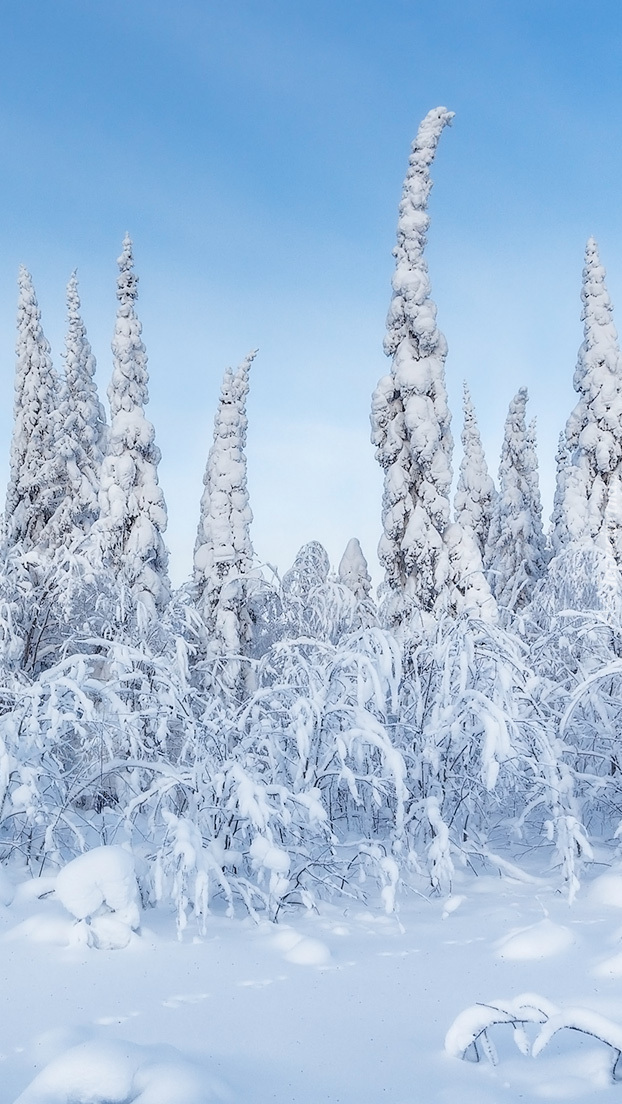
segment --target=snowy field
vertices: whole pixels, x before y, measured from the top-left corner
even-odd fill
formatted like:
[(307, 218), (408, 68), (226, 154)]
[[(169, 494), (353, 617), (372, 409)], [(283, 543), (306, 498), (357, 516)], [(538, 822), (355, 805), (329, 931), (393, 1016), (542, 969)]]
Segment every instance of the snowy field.
[[(126, 947), (106, 951), (84, 944), (84, 926), (60, 904), (51, 877), (3, 887), (1, 1090), (1, 1104), (197, 1104), (209, 1100), (259, 1104), (353, 1104), (442, 1102), (483, 1104), (527, 1100), (620, 1100), (622, 1085), (612, 1081), (613, 1049), (595, 1037), (563, 1028), (537, 1057), (518, 1052), (510, 1024), (497, 1024), (488, 1035), (497, 1052), (496, 1066), (484, 1055), (477, 1065), (446, 1053), (445, 1036), (458, 1014), (477, 1002), (509, 1002), (528, 992), (566, 1012), (569, 1019), (622, 1035), (622, 872), (606, 871), (584, 887), (572, 906), (542, 878), (523, 884), (508, 877), (461, 875), (448, 899), (413, 896), (402, 903), (398, 919), (354, 902), (323, 906), (320, 915), (291, 911), (277, 924), (210, 916), (204, 936), (190, 926), (178, 942), (172, 914), (148, 909)], [(452, 1050), (460, 1032), (460, 1023), (448, 1040)], [(531, 1043), (540, 1028), (525, 1029)]]

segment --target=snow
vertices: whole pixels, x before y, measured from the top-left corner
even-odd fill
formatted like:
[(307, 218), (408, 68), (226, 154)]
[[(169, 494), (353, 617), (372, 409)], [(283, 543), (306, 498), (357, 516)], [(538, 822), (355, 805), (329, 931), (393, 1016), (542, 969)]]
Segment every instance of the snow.
[[(402, 1104), (496, 1103), (539, 1099), (616, 1101), (620, 1090), (612, 1081), (613, 1050), (622, 1035), (622, 1001), (617, 977), (593, 974), (606, 946), (615, 947), (620, 932), (617, 909), (601, 910), (597, 878), (570, 908), (550, 884), (531, 885), (465, 872), (455, 874), (452, 897), (411, 897), (401, 901), (399, 921), (372, 904), (366, 908), (351, 902), (323, 906), (318, 913), (290, 910), (277, 924), (212, 914), (204, 937), (192, 923), (178, 942), (173, 914), (159, 908), (144, 914), (141, 942), (110, 953), (82, 944), (52, 945), (25, 936), (7, 941), (6, 934), (23, 920), (56, 916), (60, 907), (46, 879), (42, 899), (17, 887), (14, 902), (0, 911), (5, 982), (0, 993), (1, 1045), (0, 1104), (202, 1104), (207, 1100), (261, 1104), (358, 1104), (392, 1098)], [(532, 945), (544, 945), (547, 929), (573, 933), (547, 957), (499, 957), (499, 945), (510, 929), (529, 934)], [(493, 1022), (477, 1063), (461, 1060), (475, 1033)], [(522, 1035), (498, 1011), (527, 1018)]]
[(283, 930), (273, 937), (272, 944), (278, 951), (282, 952), (286, 961), (299, 965), (316, 966), (325, 966), (331, 959), (330, 950), (326, 943), (318, 939), (305, 936), (288, 926), (283, 925)]
[(92, 1040), (69, 1048), (46, 1065), (17, 1099), (14, 1104), (89, 1104), (100, 1101), (109, 1104), (205, 1104), (209, 1101), (226, 1099), (218, 1091), (213, 1092), (198, 1069), (173, 1048), (141, 1046), (116, 1040)]
[(511, 932), (500, 941), (497, 952), (500, 958), (518, 960), (538, 960), (547, 958), (565, 951), (576, 940), (573, 932), (566, 926), (556, 924), (546, 918), (539, 923)]
[(601, 875), (593, 880), (590, 885), (590, 899), (594, 905), (602, 907), (618, 909), (622, 908), (622, 873), (612, 871)]

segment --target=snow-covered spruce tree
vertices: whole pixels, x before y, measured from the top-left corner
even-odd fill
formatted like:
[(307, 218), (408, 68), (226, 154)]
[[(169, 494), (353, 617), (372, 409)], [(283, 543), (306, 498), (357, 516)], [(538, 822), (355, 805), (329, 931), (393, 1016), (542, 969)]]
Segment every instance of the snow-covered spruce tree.
[(384, 350), (392, 359), (391, 373), (380, 380), (373, 397), (371, 419), (376, 455), (385, 472), (382, 511), (383, 532), (378, 552), (385, 571), (385, 611), (388, 622), (396, 627), (406, 618), (411, 607), (432, 613), (448, 579), (448, 556), (442, 537), (449, 520), (452, 441), (444, 375), (447, 344), (436, 325), (436, 308), (430, 297), (430, 286), (424, 254), (428, 225), (427, 202), (432, 185), (429, 170), (442, 131), (454, 115), (444, 108), (435, 108), (423, 119), (413, 144), (399, 210), (393, 295), (388, 315)]
[(545, 543), (541, 519), (541, 506), (538, 486), (537, 463), (533, 438), (534, 432), (533, 423), (527, 431), (525, 420), (525, 411), (528, 393), (526, 388), (521, 388), (510, 404), (506, 421), (499, 473), (499, 492), (496, 500), (487, 543), (485, 559), (488, 581), (499, 606), (512, 612), (521, 609), (530, 602), (536, 582), (544, 575), (546, 564)]
[(80, 311), (77, 277), (74, 271), (67, 286), (68, 325), (65, 355), (65, 376), (59, 411), (58, 451), (65, 469), (65, 493), (46, 530), (50, 540), (57, 547), (62, 544), (69, 545), (88, 532), (99, 516), (99, 491), (101, 467), (105, 446), (106, 423), (103, 407), (99, 400), (94, 376), (96, 366)]
[(10, 460), (10, 475), (7, 493), (5, 520), (6, 534), (9, 547), (20, 546), (21, 551), (27, 551), (40, 543), (45, 527), (58, 507), (65, 490), (63, 482), (63, 466), (58, 450), (59, 422), (59, 381), (51, 361), (50, 347), (43, 333), (39, 308), (29, 272), (22, 266), (19, 271), (19, 289), (17, 327), (14, 423)]
[(465, 615), (490, 622), (497, 621), (497, 606), (484, 572), (481, 553), (474, 534), (470, 527), (464, 527), (457, 522), (448, 526), (444, 534), (444, 540), (448, 555), (448, 583), (446, 594), (448, 612), (458, 616)]
[(474, 408), (468, 388), (465, 381), (463, 402), (464, 422), (461, 437), (463, 451), (454, 503), (455, 520), (464, 528), (470, 529), (483, 556), (489, 531), (495, 495), (495, 487), (492, 479), (489, 475)]
[(612, 315), (612, 306), (605, 284), (605, 271), (600, 262), (596, 241), (590, 237), (586, 247), (582, 289), (584, 335), (574, 375), (574, 387), (581, 397), (568, 420), (566, 431), (570, 460), (565, 472), (563, 512), (557, 527), (558, 541), (563, 545), (572, 542), (592, 542), (611, 551), (618, 565), (622, 565), (622, 498), (620, 486), (622, 475), (622, 364), (617, 334)]
[(557, 556), (569, 543), (569, 537), (566, 522), (565, 504), (566, 484), (566, 479), (570, 458), (570, 452), (565, 432), (560, 432), (558, 440), (558, 448), (556, 454), (556, 482), (553, 507), (553, 512), (551, 516), (551, 524), (550, 539), (552, 554)]
[(131, 239), (126, 235), (118, 262), (117, 298), (119, 302), (113, 343), (113, 373), (108, 392), (111, 416), (106, 455), (101, 467), (100, 513), (99, 534), (105, 561), (120, 585), (135, 603), (139, 603), (148, 618), (152, 618), (165, 607), (171, 592), (167, 570), (168, 556), (162, 536), (167, 524), (167, 512), (157, 473), (160, 452), (155, 443), (154, 427), (145, 417), (144, 407), (148, 401), (148, 380), (146, 351), (141, 339), (141, 325), (134, 309), (138, 293), (138, 278), (134, 272)]
[(360, 544), (357, 538), (352, 538), (348, 543), (338, 567), (337, 581), (341, 587), (345, 587), (353, 593), (356, 601), (356, 610), (352, 627), (354, 629), (370, 627), (377, 624), (377, 612), (375, 603), (371, 593), (371, 579), (369, 574), (368, 565)]
[(203, 480), (204, 485), (194, 553), (194, 581), (200, 604), (215, 607), (221, 587), (228, 578), (246, 575), (252, 570), (253, 550), (250, 535), (252, 518), (247, 485), (247, 468), (245, 452), (247, 426), (246, 401), (249, 389), (249, 371), (256, 355), (256, 350), (248, 355), (234, 373), (230, 368), (225, 373), (214, 423), (213, 442), (209, 452)]
[(11, 450), (11, 466), (7, 497), (2, 572), (2, 623), (11, 622), (13, 636), (2, 633), (2, 656), (12, 665), (21, 665), (28, 674), (33, 674), (60, 648), (69, 628), (67, 610), (73, 604), (75, 572), (69, 572), (67, 563), (61, 565), (57, 545), (58, 536), (50, 524), (66, 502), (68, 490), (61, 444), (60, 385), (51, 361), (49, 346), (42, 332), (39, 309), (29, 273), (21, 267), (19, 277), (17, 360), (15, 387), (15, 419)]
[(252, 626), (247, 599), (248, 581), (253, 568), (253, 550), (250, 534), (252, 518), (247, 483), (247, 468), (245, 451), (247, 427), (246, 402), (249, 389), (249, 373), (256, 354), (253, 350), (235, 370), (226, 369), (214, 423), (213, 442), (209, 452), (203, 481), (204, 485), (194, 555), (194, 582), (198, 605), (205, 622), (213, 634), (212, 642), (219, 654), (232, 655), (243, 653), (252, 641)]
[[(310, 638), (325, 641), (334, 635), (338, 636), (352, 627), (356, 602), (350, 588), (330, 582), (330, 561), (324, 546), (319, 541), (310, 541), (300, 548), (291, 567), (284, 573), (281, 585), (281, 599), (283, 615), (283, 635), (288, 639)], [(345, 611), (345, 623), (342, 615)]]
[(359, 542), (357, 538), (350, 538), (338, 567), (338, 578), (340, 583), (348, 587), (354, 594), (358, 601), (365, 601), (370, 597), (371, 587), (371, 580), (368, 569), (368, 565)]

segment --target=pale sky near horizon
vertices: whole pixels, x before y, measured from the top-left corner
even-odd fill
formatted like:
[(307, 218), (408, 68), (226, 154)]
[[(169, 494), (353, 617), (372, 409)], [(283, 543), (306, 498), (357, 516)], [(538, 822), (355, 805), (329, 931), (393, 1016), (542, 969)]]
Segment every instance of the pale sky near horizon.
[(256, 552), (285, 570), (302, 542), (318, 538), (336, 563), (350, 535), (358, 535), (372, 566), (380, 530), (381, 477), (369, 440), (369, 395), (389, 366), (382, 352), (397, 210), (411, 140), (425, 112), (442, 103), (457, 113), (453, 125), (442, 137), (433, 173), (428, 261), (440, 327), (449, 341), (447, 374), (458, 467), (462, 379), (470, 381), (491, 469), (496, 474), (505, 412), (515, 389), (526, 383), (537, 420), (546, 517), (550, 511), (556, 438), (573, 404), (572, 375), (582, 334), (579, 295), (585, 240), (597, 237), (614, 305), (622, 302), (622, 223), (619, 194), (622, 164), (622, 7), (614, 0), (588, 5), (582, 0), (226, 0), (27, 0), (6, 0), (0, 13), (0, 264), (0, 450), (8, 458), (13, 382), (17, 266), (24, 262), (33, 273), (46, 331), (59, 367), (65, 324), (64, 287), (73, 268), (78, 267), (84, 315), (104, 392), (110, 372), (117, 255), (126, 228), (133, 236), (140, 287), (139, 311), (150, 361), (150, 416), (163, 454), (159, 476), (168, 502), (173, 576), (179, 583), (190, 570), (202, 475), (223, 370), (257, 346), (249, 403), (249, 476)]

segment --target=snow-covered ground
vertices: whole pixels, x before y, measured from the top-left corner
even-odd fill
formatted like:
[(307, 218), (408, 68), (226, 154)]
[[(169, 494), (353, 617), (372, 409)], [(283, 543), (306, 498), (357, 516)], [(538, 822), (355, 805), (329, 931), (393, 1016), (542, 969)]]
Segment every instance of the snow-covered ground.
[[(353, 901), (323, 906), (320, 915), (293, 911), (274, 923), (210, 916), (204, 936), (190, 924), (179, 943), (172, 914), (157, 910), (143, 912), (141, 926), (120, 949), (106, 950), (86, 945), (85, 922), (69, 914), (76, 895), (61, 884), (64, 906), (55, 894), (53, 878), (0, 886), (2, 941), (0, 1104), (200, 1104), (211, 1100), (245, 1104), (432, 1104), (495, 1104), (525, 1100), (622, 1100), (622, 1085), (612, 1081), (613, 1050), (602, 1041), (564, 1027), (537, 1057), (518, 1052), (510, 1024), (498, 1024), (489, 1032), (499, 1063), (462, 1061), (445, 1050), (445, 1036), (458, 1015), (477, 1002), (511, 1002), (528, 992), (558, 1007), (571, 1021), (622, 1033), (622, 873), (603, 868), (600, 876), (585, 884), (572, 906), (542, 878), (528, 884), (492, 875), (460, 875), (449, 898), (414, 896), (401, 902), (399, 919)], [(460, 1048), (460, 1031), (452, 1031), (448, 1050)], [(531, 1044), (540, 1029), (536, 1023), (525, 1028)]]

